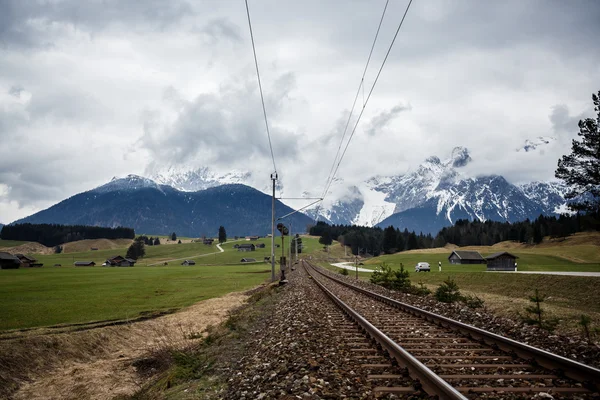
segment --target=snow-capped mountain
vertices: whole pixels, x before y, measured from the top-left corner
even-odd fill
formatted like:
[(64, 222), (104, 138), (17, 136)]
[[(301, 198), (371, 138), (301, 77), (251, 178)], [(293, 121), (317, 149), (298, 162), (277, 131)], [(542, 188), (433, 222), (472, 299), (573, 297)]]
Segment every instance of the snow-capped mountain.
[(186, 167), (174, 166), (170, 166), (163, 169), (155, 169), (148, 171), (149, 178), (160, 184), (167, 185), (181, 191), (198, 191), (225, 184), (238, 184), (248, 182), (252, 177), (252, 172), (232, 171), (225, 174), (220, 174), (207, 167), (202, 167), (192, 170)]
[[(266, 194), (270, 194), (272, 190), (272, 186), (264, 183), (270, 181), (262, 176), (258, 177), (253, 173), (248, 171), (232, 170), (225, 173), (220, 173), (208, 167), (201, 167), (193, 169), (183, 166), (169, 166), (162, 168), (152, 167), (146, 171), (146, 175), (151, 179), (159, 184), (170, 186), (178, 190), (186, 192), (193, 192), (227, 184), (242, 184), (251, 186), (260, 191)], [(283, 188), (281, 181), (277, 181), (276, 187), (279, 194)]]
[(444, 226), (450, 225), (460, 218), (507, 221), (513, 222), (528, 218), (533, 219), (541, 214), (550, 215), (566, 211), (564, 195), (566, 189), (563, 184), (556, 182), (536, 182), (520, 185), (513, 185), (500, 176), (494, 175), (474, 178), (465, 176), (461, 170), (472, 160), (468, 150), (463, 147), (456, 147), (448, 159), (442, 160), (436, 156), (431, 156), (415, 169), (403, 175), (393, 176), (377, 176), (369, 179), (359, 187), (355, 186), (343, 196), (332, 203), (330, 207), (324, 207), (318, 212), (321, 218), (337, 224), (354, 224), (372, 226), (377, 225), (385, 227), (390, 225), (411, 230), (435, 233)]
[[(457, 146), (446, 159), (432, 156), (415, 168), (402, 175), (390, 176), (374, 176), (359, 184), (349, 184), (338, 178), (334, 182), (325, 202), (305, 211), (308, 216), (336, 224), (352, 224), (368, 226), (386, 226), (391, 225), (412, 230), (435, 233), (442, 227), (451, 225), (459, 218), (486, 220), (513, 221), (537, 218), (540, 214), (551, 215), (566, 211), (565, 186), (558, 182), (534, 182), (518, 185), (511, 184), (501, 176), (493, 175), (472, 178), (462, 171), (473, 160), (467, 148)], [(251, 172), (234, 171), (224, 174), (219, 174), (206, 167), (191, 170), (179, 167), (170, 167), (157, 171), (151, 171), (151, 178), (159, 184), (168, 185), (182, 191), (197, 191), (226, 184), (243, 183), (252, 186), (266, 194), (270, 193), (271, 188), (253, 184), (253, 176)], [(524, 150), (529, 151), (551, 142), (553, 138), (540, 137), (533, 141), (527, 141)], [(131, 185), (152, 184), (142, 181), (132, 180)], [(305, 193), (306, 197), (314, 197), (321, 194)]]
[(96, 188), (94, 190), (99, 193), (104, 193), (116, 191), (127, 191), (140, 189), (145, 188), (149, 188), (156, 189), (162, 192), (162, 189), (158, 183), (150, 179), (136, 175), (130, 174), (123, 178), (113, 177), (110, 182)]

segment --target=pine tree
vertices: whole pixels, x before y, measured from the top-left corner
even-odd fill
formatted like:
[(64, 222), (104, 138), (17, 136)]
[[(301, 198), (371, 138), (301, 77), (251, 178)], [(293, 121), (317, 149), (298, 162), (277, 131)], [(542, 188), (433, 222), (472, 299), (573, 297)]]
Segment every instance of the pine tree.
[(568, 199), (573, 199), (579, 196), (586, 195), (590, 195), (592, 199), (575, 202), (569, 204), (570, 209), (589, 212), (597, 215), (600, 214), (600, 132), (599, 128), (600, 122), (600, 91), (596, 94), (592, 94), (592, 99), (595, 106), (594, 109), (597, 114), (596, 119), (588, 118), (584, 120), (580, 120), (578, 125), (580, 130), (578, 134), (581, 138), (581, 142), (575, 139), (572, 142), (572, 153), (564, 156), (558, 161), (558, 167), (555, 172), (555, 177), (561, 179), (570, 187), (570, 191), (564, 196)]
[(418, 242), (417, 237), (414, 231), (409, 234), (408, 238), (407, 247), (406, 245), (407, 250), (417, 249), (418, 247)]
[(219, 243), (223, 243), (227, 241), (227, 236), (225, 228), (222, 226), (220, 226), (219, 229), (218, 233), (218, 237)]
[(383, 242), (382, 246), (385, 253), (390, 254), (396, 252), (397, 248), (397, 242), (396, 231), (392, 225), (384, 229)]
[(327, 246), (331, 245), (333, 241), (330, 234), (329, 230), (325, 230), (322, 235), (319, 239), (319, 243), (325, 246)]
[(172, 241), (176, 241), (177, 240), (177, 236), (175, 232), (174, 231), (171, 235), (171, 239)]
[(138, 258), (142, 258), (145, 254), (145, 245), (143, 240), (135, 240), (130, 246), (126, 254), (126, 258), (137, 260)]

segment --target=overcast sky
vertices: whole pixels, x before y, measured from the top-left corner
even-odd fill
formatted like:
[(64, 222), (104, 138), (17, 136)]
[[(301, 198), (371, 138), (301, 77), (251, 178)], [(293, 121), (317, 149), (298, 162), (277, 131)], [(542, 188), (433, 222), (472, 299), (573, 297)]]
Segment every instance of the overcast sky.
[[(193, 168), (208, 166), (218, 171), (249, 170), (267, 186), (272, 165), (259, 97), (244, 0), (0, 0), (0, 222), (8, 223), (120, 176), (173, 165)], [(378, 174), (399, 174), (413, 168), (430, 155), (447, 158), (456, 145), (469, 148), (473, 161), (467, 170), (471, 175), (497, 173), (516, 183), (552, 179), (559, 156), (570, 152), (570, 140), (576, 136), (578, 119), (594, 115), (590, 94), (600, 89), (600, 2), (593, 0), (553, 1), (414, 0), (408, 15), (337, 175), (350, 182)], [(288, 195), (321, 191), (331, 166), (384, 5), (385, 0), (315, 0), (301, 1), (249, 0), (277, 168)], [(364, 84), (369, 89), (404, 11), (408, 0), (391, 0)], [(532, 152), (514, 151), (539, 135), (556, 138), (542, 150)]]

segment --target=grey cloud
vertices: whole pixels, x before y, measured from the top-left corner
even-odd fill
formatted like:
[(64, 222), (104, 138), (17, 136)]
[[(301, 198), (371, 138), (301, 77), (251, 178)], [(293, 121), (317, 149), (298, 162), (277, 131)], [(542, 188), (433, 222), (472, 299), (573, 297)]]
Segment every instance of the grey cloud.
[(52, 37), (48, 37), (48, 32), (55, 23), (70, 24), (86, 32), (93, 33), (104, 29), (111, 25), (119, 24), (133, 30), (147, 29), (158, 30), (164, 30), (173, 26), (187, 16), (194, 15), (194, 10), (187, 0), (173, 0), (169, 1), (157, 0), (122, 0), (90, 1), (70, 0), (37, 2), (17, 0), (3, 0), (0, 4), (0, 46), (12, 48), (23, 48), (53, 47)]
[(387, 111), (383, 111), (371, 119), (370, 123), (368, 125), (365, 130), (367, 134), (372, 137), (383, 130), (387, 125), (403, 111), (409, 111), (413, 108), (410, 105), (406, 106), (402, 105), (398, 105)]
[[(271, 159), (258, 90), (251, 77), (223, 86), (218, 93), (207, 93), (199, 95), (192, 101), (185, 102), (174, 122), (166, 125), (161, 124), (160, 111), (146, 111), (144, 118), (144, 133), (137, 144), (150, 152), (154, 160), (160, 160), (169, 164), (184, 164), (192, 161), (225, 166), (234, 164), (248, 166), (248, 162), (260, 162)], [(293, 85), (294, 80), (285, 75), (278, 82), (288, 89), (271, 90), (266, 93), (266, 102), (273, 106), (267, 109), (272, 143), (276, 159), (294, 159), (298, 153), (300, 136), (277, 125), (277, 116)], [(170, 100), (177, 97), (170, 88), (167, 92)]]
[(226, 18), (218, 18), (210, 21), (202, 27), (199, 31), (210, 39), (210, 43), (215, 44), (224, 39), (234, 42), (242, 42), (242, 37), (240, 31), (240, 27)]
[(15, 85), (11, 86), (8, 92), (11, 96), (19, 98), (21, 93), (24, 89), (21, 85)]
[(557, 136), (561, 137), (566, 134), (570, 137), (575, 135), (576, 132), (578, 132), (578, 121), (584, 117), (582, 115), (578, 116), (571, 116), (568, 107), (563, 104), (552, 106), (552, 111), (549, 117), (552, 124), (553, 130)]

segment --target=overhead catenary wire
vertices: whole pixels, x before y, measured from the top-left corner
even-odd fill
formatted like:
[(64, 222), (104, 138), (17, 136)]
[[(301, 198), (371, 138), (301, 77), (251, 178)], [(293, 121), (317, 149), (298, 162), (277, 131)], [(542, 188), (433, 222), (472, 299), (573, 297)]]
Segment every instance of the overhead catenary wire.
[[(344, 149), (338, 161), (334, 171), (331, 177), (322, 197), (325, 198), (326, 195), (336, 175), (340, 165), (347, 151), (349, 145), (356, 131), (358, 125), (379, 78), (400, 30), (402, 26), (410, 7), (412, 3), (412, 0), (409, 0), (408, 4), (390, 45), (387, 51), (383, 61), (364, 103), (361, 111), (359, 115)], [(335, 165), (335, 158), (334, 163)]]
[[(330, 184), (330, 180), (334, 180), (333, 179), (332, 173), (341, 150), (342, 145), (347, 132), (356, 103), (361, 91), (361, 86), (363, 90), (363, 106), (364, 104), (364, 79), (372, 56), (373, 52), (384, 18), (389, 2), (389, 0), (386, 1), (378, 26), (371, 48), (369, 54), (365, 67), (363, 71), (360, 83), (358, 88), (344, 129), (343, 134), (334, 159), (325, 185), (325, 189), (321, 197), (324, 198)], [(318, 220), (318, 213), (317, 218)]]
[(269, 128), (267, 117), (264, 98), (260, 76), (259, 69), (255, 47), (255, 45), (248, 3), (248, 0), (245, 0), (245, 4), (246, 8), (249, 27), (254, 58), (258, 83), (262, 106), (266, 129), (270, 150), (274, 171), (277, 175), (277, 171)]

